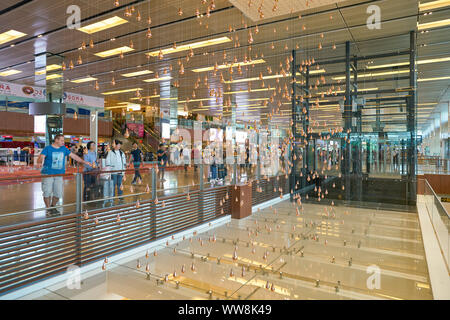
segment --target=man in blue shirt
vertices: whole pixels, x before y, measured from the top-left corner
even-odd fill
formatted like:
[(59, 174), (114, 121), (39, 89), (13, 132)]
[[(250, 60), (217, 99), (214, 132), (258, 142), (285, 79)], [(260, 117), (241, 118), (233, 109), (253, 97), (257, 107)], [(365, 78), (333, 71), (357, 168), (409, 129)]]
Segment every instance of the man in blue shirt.
[(138, 178), (140, 181), (142, 181), (142, 177), (140, 174), (139, 169), (142, 161), (142, 157), (143, 153), (138, 147), (137, 143), (133, 143), (133, 149), (131, 152), (131, 159), (130, 159), (133, 163), (135, 171), (135, 174), (133, 179), (132, 184), (135, 184)]
[[(56, 134), (54, 141), (51, 145), (44, 148), (38, 158), (37, 165), (42, 167), (41, 173), (44, 175), (59, 175), (65, 174), (66, 157), (68, 156), (74, 160), (85, 165), (94, 166), (92, 163), (85, 161), (65, 147), (64, 142), (64, 136), (61, 134)], [(47, 209), (47, 215), (61, 214), (56, 208), (48, 209), (51, 207), (55, 207), (57, 203), (62, 196), (63, 190), (63, 177), (61, 176), (43, 178), (41, 183), (45, 205)]]
[[(84, 201), (92, 200), (93, 196), (92, 192), (95, 186), (96, 181), (96, 177), (93, 173), (95, 167), (91, 165), (84, 165), (83, 175), (84, 181), (84, 188), (83, 195)], [(97, 147), (95, 141), (89, 141), (87, 144), (87, 151), (82, 158), (90, 164), (94, 162), (97, 166), (97, 152), (96, 154)]]

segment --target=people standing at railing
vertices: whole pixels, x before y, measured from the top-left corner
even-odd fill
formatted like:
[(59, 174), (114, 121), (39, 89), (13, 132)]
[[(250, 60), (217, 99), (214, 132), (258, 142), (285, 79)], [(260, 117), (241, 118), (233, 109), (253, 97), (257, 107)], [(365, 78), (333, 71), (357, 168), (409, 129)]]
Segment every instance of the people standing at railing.
[(165, 168), (167, 165), (168, 160), (167, 151), (166, 147), (161, 143), (159, 146), (159, 148), (157, 151), (158, 169), (158, 177), (162, 182), (166, 181), (164, 178), (165, 172)]
[(112, 170), (112, 167), (106, 165), (106, 160), (107, 156), (111, 150), (109, 145), (107, 145), (104, 150), (105, 155), (104, 156), (101, 160), (101, 169), (102, 173), (100, 175), (100, 180), (102, 184), (103, 190), (103, 196), (105, 199), (103, 205), (103, 207), (105, 207), (113, 204), (113, 200), (107, 198), (110, 198), (114, 196), (114, 186), (110, 171)]
[(200, 151), (198, 146), (194, 146), (193, 150), (192, 148), (191, 157), (192, 158), (194, 165), (194, 172), (197, 172), (198, 164), (198, 162), (200, 158)]
[(399, 153), (398, 149), (395, 149), (393, 155), (393, 161), (394, 167), (394, 171), (398, 171), (399, 167)]
[(227, 175), (226, 160), (226, 152), (227, 151), (223, 150), (223, 157), (221, 163), (218, 164), (218, 179), (222, 182), (224, 182)]
[[(41, 174), (46, 175), (54, 175), (65, 174), (66, 157), (68, 156), (77, 162), (87, 165), (92, 165), (75, 154), (64, 146), (64, 136), (61, 134), (56, 134), (54, 141), (51, 145), (44, 148), (41, 153), (37, 162), (37, 166), (42, 166)], [(43, 178), (41, 183), (44, 200), (45, 205), (47, 209), (46, 213), (48, 216), (60, 214), (59, 210), (55, 208), (49, 209), (56, 205), (63, 194), (63, 176), (57, 176), (55, 177), (49, 177)]]
[[(77, 152), (77, 148), (75, 144), (72, 144), (71, 148), (70, 149), (71, 152), (75, 154)], [(70, 158), (70, 164), (73, 168), (75, 166), (75, 162), (74, 160)]]
[(217, 161), (215, 152), (212, 152), (211, 157), (211, 163), (210, 167), (211, 177), (211, 181), (215, 183), (216, 181), (217, 183), (218, 174)]
[(184, 170), (186, 174), (187, 172), (187, 170), (190, 163), (190, 153), (191, 155), (189, 148), (187, 146), (183, 146), (182, 153), (183, 160), (184, 166)]
[(96, 197), (94, 195), (94, 191), (96, 184), (96, 179), (95, 170), (98, 166), (97, 161), (96, 142), (90, 141), (87, 145), (87, 153), (84, 154), (84, 160), (94, 165), (84, 165), (84, 170), (83, 176), (84, 184), (83, 197), (84, 201), (92, 200)]
[[(112, 150), (108, 154), (106, 160), (106, 166), (111, 167), (111, 171), (121, 171), (119, 172), (115, 172), (111, 174), (111, 177), (113, 185), (113, 196), (119, 195), (120, 197), (123, 193), (123, 189), (122, 184), (124, 171), (126, 168), (126, 158), (124, 153), (121, 149), (122, 143), (120, 140), (116, 140)], [(118, 201), (122, 202), (123, 198)]]
[(140, 173), (139, 169), (141, 165), (143, 157), (143, 153), (138, 147), (137, 143), (136, 142), (132, 144), (133, 150), (129, 153), (131, 154), (130, 161), (131, 162), (133, 162), (134, 170), (135, 170), (134, 177), (132, 183), (132, 184), (136, 184), (137, 181), (142, 181), (142, 177)]

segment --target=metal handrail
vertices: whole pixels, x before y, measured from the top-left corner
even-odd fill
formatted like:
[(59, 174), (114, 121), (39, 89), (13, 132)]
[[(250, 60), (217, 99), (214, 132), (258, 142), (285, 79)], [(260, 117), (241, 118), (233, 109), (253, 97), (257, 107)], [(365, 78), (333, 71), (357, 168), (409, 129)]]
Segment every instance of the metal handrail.
[[(54, 209), (75, 206), (76, 202), (71, 203), (59, 205), (47, 208), (45, 207), (16, 212), (6, 213), (2, 214), (1, 217), (7, 217), (18, 216), (46, 210), (49, 209)], [(104, 197), (104, 198), (86, 201), (82, 201), (81, 204), (83, 205), (91, 203), (96, 203), (106, 201), (113, 201), (117, 199), (121, 199), (145, 195), (148, 192), (140, 192), (131, 194), (109, 197)], [(76, 173), (63, 174), (49, 175), (40, 175), (25, 177), (25, 179), (32, 178), (36, 178), (59, 177), (59, 176), (66, 177), (72, 177), (78, 174), (94, 174), (91, 172), (78, 172)], [(180, 186), (169, 188), (155, 189), (156, 193), (160, 192), (164, 192), (186, 188), (189, 190), (189, 188), (201, 187), (201, 184), (195, 184), (191, 185)], [(132, 173), (135, 171), (132, 169), (125, 170), (99, 171), (96, 173), (107, 173), (128, 172)], [(273, 176), (267, 177), (270, 178), (280, 176), (284, 176), (284, 174), (278, 174)], [(213, 184), (209, 181), (204, 183), (203, 182), (203, 186)], [(17, 180), (17, 178), (6, 178), (2, 180)], [(155, 168), (148, 168), (148, 171), (150, 171)], [(216, 187), (222, 187), (227, 185), (224, 185)], [(229, 185), (233, 184), (231, 182)]]
[[(427, 180), (428, 179), (424, 179), (424, 180), (428, 186), (431, 191), (432, 191), (435, 198), (436, 199), (442, 204), (435, 192)], [(445, 207), (441, 205), (441, 207), (445, 213), (446, 213), (448, 218), (450, 219), (450, 216), (448, 212)]]

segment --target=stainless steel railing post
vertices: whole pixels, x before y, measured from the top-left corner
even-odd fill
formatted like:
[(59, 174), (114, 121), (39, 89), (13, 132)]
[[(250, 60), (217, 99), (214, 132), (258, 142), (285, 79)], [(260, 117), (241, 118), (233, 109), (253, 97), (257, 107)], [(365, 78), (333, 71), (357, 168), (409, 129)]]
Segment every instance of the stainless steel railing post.
[(82, 173), (76, 173), (76, 213), (80, 214), (82, 211)]
[(233, 185), (236, 185), (238, 181), (237, 176), (238, 173), (237, 164), (238, 166), (237, 161), (237, 157), (234, 158), (233, 169)]
[(76, 173), (76, 215), (76, 224), (75, 247), (75, 264), (80, 267), (82, 262), (81, 255), (81, 247), (82, 243), (81, 239), (82, 227), (81, 229), (82, 215), (82, 199), (83, 201), (82, 194), (82, 173)]
[(204, 199), (203, 195), (204, 185), (204, 164), (202, 163), (200, 164), (199, 165), (199, 193), (198, 202), (199, 218), (199, 222), (203, 222), (203, 216), (204, 212), (203, 210), (204, 202), (203, 204)]
[(150, 213), (150, 239), (152, 239), (156, 238), (156, 205), (155, 201), (157, 197), (157, 177), (156, 168), (152, 166), (151, 171), (151, 191), (152, 199), (150, 207), (151, 208)]

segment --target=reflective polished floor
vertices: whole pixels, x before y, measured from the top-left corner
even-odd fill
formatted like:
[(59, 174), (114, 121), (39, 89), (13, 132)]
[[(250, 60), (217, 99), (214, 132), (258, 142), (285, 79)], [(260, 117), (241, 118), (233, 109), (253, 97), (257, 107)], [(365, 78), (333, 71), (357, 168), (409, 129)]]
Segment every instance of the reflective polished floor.
[(108, 262), (105, 270), (96, 270), (81, 275), (82, 281), (79, 289), (67, 287), (66, 281), (50, 286), (21, 298), (24, 299), (243, 299), (433, 299), (417, 214), (413, 212), (403, 212), (320, 205), (307, 203), (297, 212), (294, 205), (288, 200), (259, 211), (246, 219), (236, 220), (185, 239), (174, 239), (154, 249), (136, 254), (115, 262)]
[[(43, 200), (40, 180), (35, 180), (28, 178), (24, 178), (18, 173), (15, 180), (1, 180), (4, 178), (0, 173), (0, 208), (2, 209), (0, 213), (0, 226), (16, 223), (45, 218), (45, 205)], [(164, 181), (157, 180), (158, 197), (187, 191), (187, 187), (194, 190), (199, 183), (199, 171), (191, 167), (185, 170), (182, 166), (170, 169), (165, 172)], [(124, 202), (130, 202), (137, 201), (132, 197), (125, 197), (133, 194), (145, 192), (147, 185), (152, 189), (151, 176), (148, 169), (141, 168), (140, 172), (142, 176), (142, 183), (137, 185), (131, 185), (134, 176), (133, 169), (126, 174), (126, 179), (123, 183), (124, 187), (123, 194), (125, 195)], [(73, 213), (75, 209), (76, 193), (76, 183), (74, 177), (68, 177), (64, 179), (63, 192), (63, 197), (58, 204), (65, 206), (59, 209), (64, 214)], [(370, 177), (381, 178), (386, 177), (394, 179), (400, 179), (400, 175), (397, 169), (390, 166), (384, 167), (380, 165), (373, 168)], [(256, 178), (256, 172), (254, 168), (252, 169), (240, 169), (240, 174), (243, 180), (252, 179)], [(102, 208), (104, 204), (103, 198), (100, 196), (98, 201), (92, 202), (82, 209), (90, 210)], [(329, 175), (339, 175), (339, 170), (334, 170), (327, 171)], [(206, 182), (208, 173), (207, 165), (205, 166), (204, 179)], [(231, 171), (230, 169), (226, 180), (231, 181)], [(319, 171), (326, 167), (319, 163)], [(425, 166), (419, 166), (419, 171)], [(274, 174), (270, 171), (269, 175)]]

